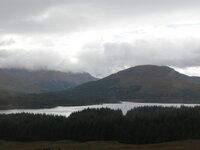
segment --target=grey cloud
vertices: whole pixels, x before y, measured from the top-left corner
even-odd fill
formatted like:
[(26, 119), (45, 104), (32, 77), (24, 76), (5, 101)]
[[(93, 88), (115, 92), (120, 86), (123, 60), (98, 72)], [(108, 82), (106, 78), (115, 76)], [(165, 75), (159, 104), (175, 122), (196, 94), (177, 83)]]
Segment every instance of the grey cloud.
[(11, 45), (15, 43), (14, 39), (10, 38), (11, 39), (5, 40), (0, 41), (0, 46), (6, 46)]
[(69, 72), (86, 72), (78, 65), (76, 65), (71, 62), (68, 57), (64, 56), (60, 54), (57, 51), (50, 49), (43, 50), (45, 49), (32, 50), (12, 49), (13, 50), (4, 49), (0, 49), (0, 68), (17, 68), (31, 70), (53, 70)]
[(98, 77), (103, 77), (110, 74), (125, 68), (130, 67), (137, 65), (148, 64), (162, 65), (166, 65), (184, 68), (187, 67), (200, 66), (200, 48), (199, 39), (177, 39), (176, 42), (172, 40), (161, 39), (159, 43), (157, 40), (144, 39), (142, 40), (135, 40), (131, 42), (125, 42), (99, 43), (97, 42), (88, 44), (83, 47), (83, 51), (77, 55), (78, 62), (76, 63), (71, 62), (67, 56), (60, 54), (56, 51), (51, 49), (26, 50), (17, 49), (13, 50), (0, 50), (0, 67), (7, 68), (24, 68), (34, 70), (42, 69), (46, 69), (75, 72), (82, 72), (86, 71)]
[(30, 51), (18, 49), (7, 50), (5, 49), (0, 49), (0, 66), (3, 68), (24, 68), (32, 70), (43, 69), (52, 69), (48, 67), (52, 67), (58, 63), (61, 57), (55, 51), (43, 50), (36, 50)]
[[(168, 27), (179, 27), (172, 21), (180, 20), (187, 24), (193, 15), (194, 21), (199, 20), (200, 4), (200, 0), (111, 0), (0, 0), (0, 30), (1, 36), (5, 35), (14, 34), (25, 37), (34, 37), (33, 34), (37, 34), (34, 42), (43, 38), (39, 35), (48, 34), (62, 34), (66, 35), (72, 33), (103, 29), (123, 28), (130, 27), (134, 34), (143, 34), (143, 30), (138, 31), (134, 27), (147, 26), (153, 26), (158, 24), (171, 25)], [(55, 46), (52, 41), (46, 41), (42, 42), (42, 49), (33, 47), (33, 50), (21, 49), (0, 49), (0, 67), (14, 67), (32, 69), (49, 69), (78, 72), (79, 71), (86, 71), (100, 77), (110, 74), (124, 68), (142, 64), (150, 64), (167, 65), (181, 67), (200, 66), (200, 48), (199, 39), (176, 39), (175, 42), (169, 39), (158, 39), (154, 38), (141, 40), (137, 39), (131, 42), (110, 42), (102, 43), (98, 41), (94, 43), (87, 44), (83, 47), (81, 52), (77, 55), (78, 63), (72, 63), (67, 56), (60, 54), (51, 47)], [(15, 42), (11, 39), (6, 41), (0, 41), (0, 47), (13, 44)], [(33, 46), (38, 44), (33, 44)]]
[(10, 56), (9, 51), (4, 49), (0, 49), (0, 59), (5, 59)]
[(200, 47), (199, 40), (191, 40), (185, 39), (186, 40), (179, 39), (176, 44), (175, 42), (163, 39), (161, 43), (157, 43), (157, 41), (139, 40), (134, 41), (131, 43), (106, 43), (102, 46), (98, 48), (94, 48), (90, 49), (90, 46), (86, 47), (88, 52), (84, 52), (79, 55), (80, 63), (81, 67), (97, 76), (101, 77), (125, 68), (130, 67), (137, 65), (148, 64), (163, 65), (174, 66), (183, 68), (187, 67), (200, 66)]
[[(121, 0), (82, 0), (13, 0), (0, 0), (0, 16), (1, 24), (0, 26), (1, 32), (9, 32), (14, 33), (23, 32), (27, 33), (44, 32), (49, 33), (62, 31), (70, 32), (77, 31), (81, 31), (87, 29), (118, 26), (127, 24), (131, 22), (137, 25), (137, 22), (143, 20), (144, 24), (148, 22), (152, 24), (152, 19), (156, 19), (155, 22), (163, 18), (162, 15), (172, 15), (173, 12), (198, 12), (199, 10), (200, 1), (194, 0), (184, 0), (180, 1), (168, 0), (169, 1), (163, 0)], [(43, 15), (50, 12), (51, 12), (48, 18), (40, 21), (34, 20), (33, 18)]]

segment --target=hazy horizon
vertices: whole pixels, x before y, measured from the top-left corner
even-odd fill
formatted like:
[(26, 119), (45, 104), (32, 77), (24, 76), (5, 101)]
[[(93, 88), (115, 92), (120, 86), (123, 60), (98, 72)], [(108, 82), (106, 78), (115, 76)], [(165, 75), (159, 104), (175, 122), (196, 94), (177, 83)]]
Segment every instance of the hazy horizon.
[[(40, 68), (31, 69), (27, 68), (9, 67), (11, 68), (7, 67), (3, 67), (5, 68), (0, 68), (1, 69), (9, 69), (13, 70), (12, 69), (20, 70), (24, 71), (23, 70), (31, 72), (44, 71), (53, 71), (60, 72), (76, 74), (80, 73), (80, 74), (82, 73), (89, 74), (98, 79), (100, 79), (105, 78), (103, 77), (99, 77), (89, 73), (90, 72), (82, 71), (76, 71), (78, 72), (74, 71), (76, 72), (72, 71), (65, 71), (56, 69)], [(191, 73), (187, 73), (189, 72), (183, 69), (173, 67), (165, 65), (167, 67), (169, 67), (182, 74), (183, 74), (193, 77), (200, 77), (200, 75), (194, 75)], [(162, 67), (164, 65), (159, 65), (147, 64), (143, 64), (145, 65), (141, 65), (131, 66), (127, 68), (120, 69), (115, 72), (113, 72), (109, 74), (106, 76), (105, 77), (106, 77), (119, 72), (133, 67), (140, 66), (146, 66), (150, 65)]]

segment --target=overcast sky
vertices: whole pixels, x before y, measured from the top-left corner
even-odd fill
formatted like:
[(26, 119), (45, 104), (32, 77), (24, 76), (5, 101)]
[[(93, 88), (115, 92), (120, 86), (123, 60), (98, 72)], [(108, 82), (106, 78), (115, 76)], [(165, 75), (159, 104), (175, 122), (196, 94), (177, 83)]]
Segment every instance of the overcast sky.
[(145, 64), (164, 65), (171, 66), (184, 73), (191, 75), (200, 75), (200, 0), (0, 0), (0, 67), (35, 69), (50, 69), (63, 71), (82, 72), (88, 72), (97, 77), (103, 77), (115, 72), (132, 66)]

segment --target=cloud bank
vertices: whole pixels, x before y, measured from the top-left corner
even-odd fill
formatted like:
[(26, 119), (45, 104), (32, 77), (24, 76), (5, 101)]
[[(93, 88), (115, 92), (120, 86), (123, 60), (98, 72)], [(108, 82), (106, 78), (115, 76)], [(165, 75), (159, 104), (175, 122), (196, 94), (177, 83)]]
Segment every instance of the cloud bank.
[(146, 64), (165, 65), (172, 66), (185, 73), (192, 75), (200, 75), (200, 46), (199, 42), (200, 38), (200, 22), (199, 18), (200, 8), (200, 1), (196, 0), (184, 0), (180, 1), (168, 0), (110, 0), (52, 0), (0, 0), (0, 67), (7, 68), (24, 68), (32, 70), (43, 69), (50, 69), (63, 71), (80, 72), (88, 72), (98, 77), (102, 77), (131, 66)]

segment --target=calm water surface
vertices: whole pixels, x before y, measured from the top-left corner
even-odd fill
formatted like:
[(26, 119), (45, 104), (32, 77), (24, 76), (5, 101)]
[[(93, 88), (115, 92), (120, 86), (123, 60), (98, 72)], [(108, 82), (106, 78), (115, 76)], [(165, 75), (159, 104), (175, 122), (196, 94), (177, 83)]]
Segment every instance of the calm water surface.
[(4, 110), (0, 110), (0, 114), (4, 114), (19, 113), (25, 112), (26, 113), (43, 114), (48, 114), (59, 115), (68, 117), (72, 112), (80, 111), (84, 109), (91, 108), (106, 108), (117, 109), (121, 109), (124, 114), (126, 114), (127, 111), (133, 108), (144, 106), (155, 106), (172, 107), (170, 106), (177, 107), (185, 106), (189, 107), (200, 106), (200, 104), (173, 104), (149, 103), (144, 103), (126, 102), (123, 102), (119, 103), (112, 103), (106, 104), (108, 103), (96, 105), (77, 106), (59, 106), (54, 108), (38, 109), (16, 109)]

